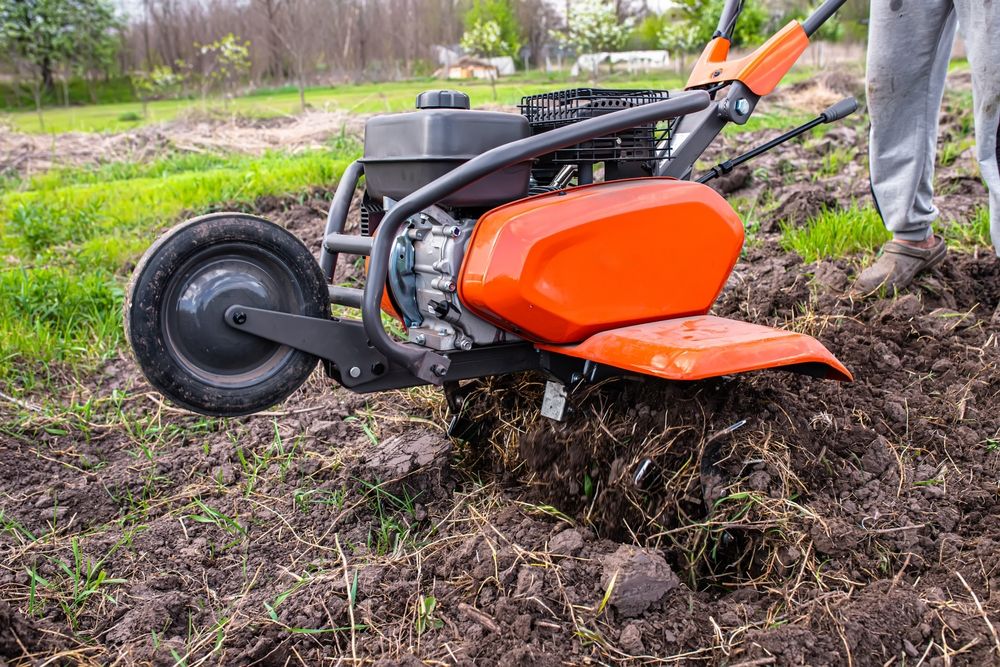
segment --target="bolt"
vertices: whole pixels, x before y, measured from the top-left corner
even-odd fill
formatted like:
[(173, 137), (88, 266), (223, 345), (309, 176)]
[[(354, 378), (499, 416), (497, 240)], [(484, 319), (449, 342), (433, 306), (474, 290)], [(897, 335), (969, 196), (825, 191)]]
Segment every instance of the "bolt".
[(463, 338), (459, 343), (459, 347), (463, 350), (467, 351), (471, 349), (473, 345), (471, 339), (467, 338)]
[(424, 345), (426, 341), (426, 336), (423, 334), (416, 334), (414, 337), (414, 342), (419, 345)]
[(445, 285), (446, 291), (451, 292), (455, 292), (457, 288), (457, 284), (453, 282), (449, 282)]
[(747, 115), (750, 111), (750, 105), (749, 101), (745, 98), (739, 98), (735, 103), (735, 110), (738, 115), (743, 116)]
[(444, 377), (447, 372), (443, 365), (435, 364), (430, 368), (433, 374), (439, 377)]
[(349, 374), (351, 378), (356, 378), (360, 377), (361, 373), (361, 369), (356, 366), (349, 368)]
[(233, 322), (237, 325), (242, 325), (247, 321), (247, 316), (245, 312), (241, 311), (238, 311), (233, 314), (232, 318)]

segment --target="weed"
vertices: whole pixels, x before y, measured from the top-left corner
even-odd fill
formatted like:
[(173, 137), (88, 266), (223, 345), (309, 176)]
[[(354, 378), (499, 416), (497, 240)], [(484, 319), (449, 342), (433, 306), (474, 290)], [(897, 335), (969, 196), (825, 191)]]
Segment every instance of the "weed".
[[(375, 521), (369, 530), (367, 546), (372, 553), (381, 556), (398, 553), (404, 546), (416, 544), (409, 527), (416, 519), (415, 498), (404, 491), (401, 497), (386, 491), (383, 484), (358, 480), (367, 490), (375, 517)], [(400, 514), (406, 515), (406, 520), (400, 518)]]
[(336, 507), (338, 511), (343, 509), (344, 504), (346, 497), (346, 488), (342, 488), (333, 490), (327, 489), (296, 490), (293, 495), (293, 503), (295, 507), (301, 511), (306, 511), (313, 506), (331, 506)]
[(836, 146), (823, 156), (819, 169), (813, 175), (813, 181), (817, 181), (830, 176), (836, 175), (842, 172), (848, 164), (853, 164), (857, 159), (858, 149), (853, 146)]
[(437, 602), (435, 597), (420, 595), (418, 599), (415, 622), (415, 628), (418, 635), (422, 634), (428, 630), (443, 627), (443, 621), (433, 616)]
[(41, 577), (35, 572), (30, 572), (32, 585), (31, 597), (36, 596), (35, 584), (41, 584), (43, 588), (52, 590), (58, 597), (59, 605), (72, 627), (77, 628), (79, 615), (86, 603), (95, 596), (102, 596), (107, 599), (111, 599), (103, 590), (109, 586), (126, 583), (125, 579), (110, 578), (104, 568), (104, 563), (122, 544), (121, 540), (101, 559), (93, 561), (83, 554), (78, 539), (74, 537), (71, 542), (72, 561), (68, 562), (60, 559), (52, 559), (53, 563), (65, 574), (65, 587), (70, 590), (64, 592), (52, 582)]
[(872, 251), (891, 238), (876, 210), (870, 207), (859, 208), (855, 203), (844, 209), (824, 209), (802, 227), (786, 222), (781, 225), (781, 244), (784, 249), (796, 252), (807, 262), (813, 262), (823, 258), (841, 257), (851, 253)]
[(189, 514), (184, 517), (199, 523), (215, 525), (229, 535), (234, 536), (234, 540), (223, 546), (224, 550), (239, 543), (241, 538), (246, 537), (247, 533), (246, 529), (241, 525), (237, 519), (209, 506), (200, 498), (195, 498), (193, 501), (195, 505), (201, 512), (197, 514)]
[[(272, 442), (260, 454), (255, 450), (248, 450), (238, 445), (236, 449), (236, 454), (246, 479), (244, 486), (244, 495), (248, 496), (252, 494), (258, 483), (261, 474), (269, 470), (273, 465), (277, 465), (279, 480), (283, 481), (287, 472), (293, 461), (300, 442), (299, 438), (294, 439), (291, 444), (286, 443), (280, 432), (277, 420), (272, 420), (273, 434)], [(231, 433), (229, 438), (235, 442), (235, 437)]]
[(942, 233), (948, 245), (962, 249), (970, 250), (978, 247), (992, 247), (990, 232), (990, 215), (988, 207), (979, 207), (971, 220), (967, 221), (952, 220), (942, 228)]

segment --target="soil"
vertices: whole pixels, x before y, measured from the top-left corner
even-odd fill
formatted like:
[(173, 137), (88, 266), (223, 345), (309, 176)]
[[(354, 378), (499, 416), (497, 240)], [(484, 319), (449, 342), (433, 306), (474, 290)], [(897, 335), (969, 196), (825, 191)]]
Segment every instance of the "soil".
[(95, 133), (73, 132), (50, 135), (18, 133), (0, 126), (0, 175), (28, 176), (58, 167), (82, 167), (122, 161), (144, 162), (179, 153), (241, 153), (257, 155), (272, 150), (291, 152), (322, 148), (332, 139), (344, 134), (355, 137), (362, 136), (365, 116), (341, 111), (310, 111), (304, 114), (265, 119), (243, 117), (238, 115), (188, 114), (172, 121), (148, 125), (132, 130), (114, 133)]
[[(283, 664), (343, 663), (540, 665), (674, 662), (731, 665), (982, 665), (1000, 662), (1000, 411), (1000, 262), (989, 252), (951, 253), (942, 265), (897, 296), (858, 301), (846, 295), (857, 257), (807, 264), (779, 247), (779, 221), (799, 222), (823, 207), (864, 195), (866, 176), (861, 163), (814, 182), (812, 175), (829, 149), (864, 148), (864, 133), (849, 127), (767, 158), (731, 187), (732, 198), (761, 201), (760, 227), (714, 309), (718, 315), (806, 332), (820, 339), (856, 376), (850, 384), (770, 371), (685, 384), (619, 379), (578, 390), (564, 425), (538, 417), (543, 378), (529, 373), (473, 383), (463, 406), (463, 439), (446, 436), (447, 410), (438, 391), (424, 388), (372, 396), (355, 396), (317, 374), (275, 412), (227, 421), (201, 421), (160, 402), (124, 355), (76, 388), (75, 402), (127, 393), (128, 428), (79, 413), (72, 421), (36, 415), (15, 434), (0, 432), (0, 660), (36, 662), (51, 657), (73, 662)], [(259, 202), (258, 211), (282, 222), (317, 247), (327, 199), (318, 196)], [(81, 555), (113, 581), (76, 605), (65, 582), (75, 563), (73, 536)], [(957, 212), (986, 201), (979, 185), (964, 181), (939, 199), (942, 210)], [(33, 598), (31, 571), (59, 590), (65, 604)], [(0, 403), (0, 414), (12, 419), (16, 406)], [(960, 164), (940, 176), (956, 179)]]

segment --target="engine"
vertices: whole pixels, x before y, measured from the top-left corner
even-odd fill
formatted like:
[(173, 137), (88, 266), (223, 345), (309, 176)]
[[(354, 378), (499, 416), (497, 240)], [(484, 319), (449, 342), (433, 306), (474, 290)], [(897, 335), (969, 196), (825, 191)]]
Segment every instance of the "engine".
[[(444, 352), (516, 340), (513, 336), (472, 314), (459, 301), (457, 291), (458, 277), (468, 240), (480, 214), (497, 205), (527, 196), (531, 169), (530, 162), (497, 172), (461, 190), (409, 220), (397, 235), (387, 281), (392, 305), (405, 324), (410, 341)], [(372, 234), (384, 214), (395, 202), (486, 150), (531, 135), (527, 118), (518, 114), (469, 110), (469, 97), (457, 91), (440, 90), (421, 93), (417, 99), (417, 111), (373, 117), (366, 124), (364, 157), (366, 190), (361, 209), (361, 233)]]
[[(459, 274), (471, 233), (481, 216), (497, 206), (535, 194), (562, 189), (573, 181), (578, 185), (592, 182), (595, 164), (603, 166), (605, 181), (648, 174), (667, 133), (650, 125), (571, 147), (535, 161), (501, 169), (459, 190), (408, 220), (396, 237), (387, 280), (389, 299), (404, 323), (411, 341), (440, 351), (461, 350), (517, 340), (515, 336), (478, 317), (460, 302), (458, 295)], [(366, 122), (364, 158), (366, 191), (361, 206), (361, 233), (373, 234), (385, 212), (402, 198), (487, 150), (563, 125), (664, 98), (665, 92), (580, 89), (527, 97), (522, 101), (520, 114), (470, 109), (469, 96), (454, 90), (428, 90), (417, 97), (417, 111), (373, 117)]]

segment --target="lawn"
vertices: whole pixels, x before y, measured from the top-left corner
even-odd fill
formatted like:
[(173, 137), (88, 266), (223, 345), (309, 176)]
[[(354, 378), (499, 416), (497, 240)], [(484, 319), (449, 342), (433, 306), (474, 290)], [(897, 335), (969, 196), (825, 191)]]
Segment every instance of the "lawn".
[(324, 185), (332, 188), (344, 167), (356, 156), (359, 148), (353, 141), (339, 141), (326, 149), (290, 155), (275, 153), (258, 157), (177, 155), (146, 164), (109, 164), (98, 168), (54, 171), (23, 182), (11, 182), (0, 198), (0, 334), (4, 344), (0, 360), (0, 386), (25, 390), (48, 385), (54, 376), (67, 369), (86, 374), (95, 362), (116, 353), (121, 338), (120, 305), (128, 270), (158, 233), (188, 215), (250, 204), (261, 196), (289, 194)]
[[(431, 88), (452, 87), (469, 93), (473, 107), (488, 105), (514, 106), (524, 96), (566, 87), (591, 86), (614, 88), (645, 88), (679, 90), (687, 78), (671, 71), (662, 73), (634, 75), (618, 73), (593, 81), (573, 79), (563, 72), (546, 75), (540, 72), (521, 74), (500, 80), (496, 86), (496, 98), (488, 81), (444, 81), (431, 78), (394, 82), (354, 84), (308, 88), (306, 95), (307, 103), (313, 108), (345, 111), (362, 114), (410, 110), (418, 92)], [(279, 117), (299, 112), (298, 92), (293, 88), (262, 90), (230, 100), (225, 104), (218, 99), (198, 100), (185, 99), (149, 102), (147, 116), (142, 119), (142, 105), (137, 102), (45, 109), (44, 132), (51, 133), (74, 131), (91, 132), (116, 132), (155, 122), (169, 121), (192, 111), (212, 110), (263, 118)], [(2, 115), (15, 130), (37, 134), (42, 131), (36, 114), (29, 110)], [(813, 70), (802, 66), (794, 70), (785, 80), (790, 83), (809, 79)], [(753, 122), (755, 128), (762, 125), (758, 116)]]

